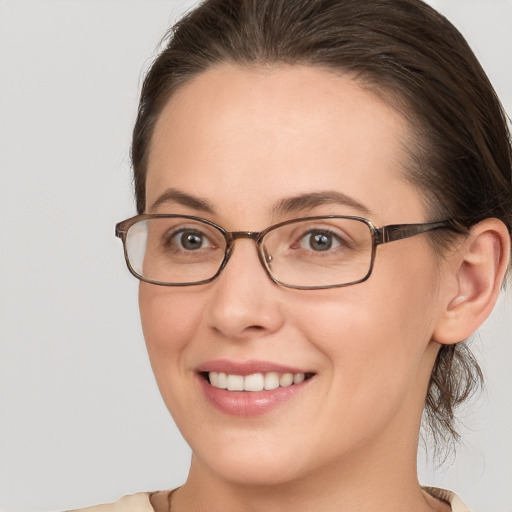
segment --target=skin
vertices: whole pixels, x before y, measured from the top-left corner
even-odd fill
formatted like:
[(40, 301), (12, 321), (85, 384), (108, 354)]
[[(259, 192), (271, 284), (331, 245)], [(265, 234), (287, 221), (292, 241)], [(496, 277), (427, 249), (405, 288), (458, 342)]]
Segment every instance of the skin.
[[(139, 295), (141, 318), (150, 359), (163, 399), (194, 453), (189, 478), (173, 497), (173, 510), (228, 511), (328, 510), (345, 511), (449, 510), (449, 506), (424, 495), (415, 476), (418, 432), (429, 376), (440, 345), (432, 339), (449, 298), (455, 294), (451, 280), (443, 280), (451, 261), (436, 259), (424, 235), (379, 246), (372, 276), (365, 282), (344, 288), (309, 291), (287, 289), (272, 282), (261, 266), (252, 240), (239, 240), (224, 272), (211, 284), (170, 289), (141, 282)], [(199, 215), (228, 229), (260, 231), (275, 222), (308, 215), (348, 214), (368, 216), (376, 226), (427, 221), (420, 192), (402, 176), (407, 164), (408, 124), (396, 111), (348, 78), (310, 67), (241, 68), (224, 65), (202, 73), (174, 94), (159, 117), (151, 144), (147, 180), (147, 212)], [(242, 418), (221, 413), (206, 400), (199, 387), (196, 366), (211, 359), (262, 360), (292, 365), (316, 373), (297, 397), (258, 417)], [(287, 197), (322, 191), (339, 191), (363, 204), (368, 212), (343, 204), (327, 204), (280, 215), (271, 212), (274, 206)], [(171, 187), (209, 202), (211, 211), (169, 200), (152, 209), (156, 200)], [(167, 499), (155, 497), (155, 507), (165, 510)]]

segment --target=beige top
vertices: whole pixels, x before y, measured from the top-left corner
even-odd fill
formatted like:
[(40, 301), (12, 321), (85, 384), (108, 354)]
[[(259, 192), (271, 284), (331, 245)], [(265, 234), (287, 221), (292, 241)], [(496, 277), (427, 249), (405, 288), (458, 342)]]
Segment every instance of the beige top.
[[(137, 493), (137, 494), (125, 496), (115, 503), (90, 507), (83, 509), (78, 509), (70, 512), (154, 512), (149, 499), (150, 493)], [(457, 495), (450, 491), (442, 489), (429, 487), (424, 487), (424, 490), (430, 494), (447, 502), (451, 505), (452, 512), (471, 512), (464, 504)]]

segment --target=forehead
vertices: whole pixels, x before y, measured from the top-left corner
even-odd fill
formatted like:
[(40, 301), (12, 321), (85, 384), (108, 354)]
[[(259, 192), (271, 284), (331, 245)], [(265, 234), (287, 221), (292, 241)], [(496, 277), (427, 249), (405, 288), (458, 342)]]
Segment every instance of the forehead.
[(166, 188), (176, 188), (203, 197), (220, 209), (237, 208), (241, 216), (248, 211), (267, 211), (271, 205), (284, 197), (335, 189), (367, 205), (369, 210), (376, 210), (378, 215), (399, 213), (393, 205), (402, 194), (406, 196), (401, 200), (420, 212), (417, 191), (402, 177), (407, 164), (408, 124), (398, 112), (350, 78), (307, 66), (282, 66), (271, 68), (243, 68), (225, 64), (202, 73), (178, 90), (169, 100), (156, 124), (149, 155), (147, 183), (147, 202), (149, 206)]

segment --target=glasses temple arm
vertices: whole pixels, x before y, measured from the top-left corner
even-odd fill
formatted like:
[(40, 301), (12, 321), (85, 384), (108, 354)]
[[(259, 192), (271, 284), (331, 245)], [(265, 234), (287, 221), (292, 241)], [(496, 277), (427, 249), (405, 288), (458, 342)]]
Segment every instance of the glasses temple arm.
[(377, 245), (411, 237), (423, 233), (440, 229), (448, 229), (458, 233), (463, 234), (467, 232), (462, 225), (453, 220), (444, 221), (429, 223), (407, 224), (388, 225), (381, 228), (376, 229), (374, 233), (375, 238), (375, 242)]

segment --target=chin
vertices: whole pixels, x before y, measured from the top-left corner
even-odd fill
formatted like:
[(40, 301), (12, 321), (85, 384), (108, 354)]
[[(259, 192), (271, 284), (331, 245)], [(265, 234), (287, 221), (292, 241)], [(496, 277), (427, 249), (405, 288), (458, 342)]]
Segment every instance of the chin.
[[(237, 440), (231, 438), (231, 442), (225, 438), (221, 441), (217, 439), (206, 442), (203, 438), (199, 447), (190, 442), (194, 454), (192, 463), (206, 468), (218, 478), (238, 485), (249, 486), (274, 486), (283, 485), (302, 478), (311, 470), (311, 465), (307, 463), (303, 448), (300, 443), (284, 445), (280, 441), (266, 443), (259, 432), (255, 431), (249, 434), (243, 440), (239, 435)], [(297, 454), (301, 454), (300, 460)]]
[(211, 471), (224, 480), (238, 485), (252, 487), (267, 487), (284, 485), (298, 479), (304, 476), (300, 470), (300, 467), (293, 458), (285, 457), (281, 454), (278, 461), (274, 456), (271, 461), (266, 457), (260, 457), (254, 456), (247, 460), (238, 458), (233, 459), (215, 460), (209, 467)]

